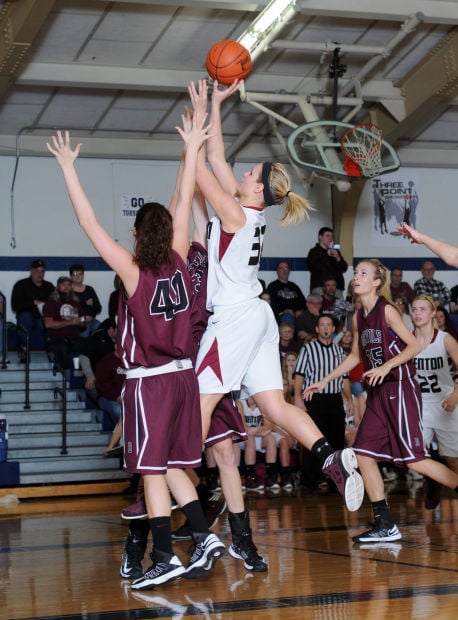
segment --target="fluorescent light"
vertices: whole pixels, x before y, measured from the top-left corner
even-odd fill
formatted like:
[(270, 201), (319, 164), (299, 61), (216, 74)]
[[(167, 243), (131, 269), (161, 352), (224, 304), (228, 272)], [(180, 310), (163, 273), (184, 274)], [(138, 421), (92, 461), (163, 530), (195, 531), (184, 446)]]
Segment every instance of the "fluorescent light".
[(243, 34), (239, 37), (238, 42), (249, 50), (253, 61), (265, 50), (272, 39), (277, 35), (296, 12), (295, 5), (295, 0), (272, 0), (257, 17)]

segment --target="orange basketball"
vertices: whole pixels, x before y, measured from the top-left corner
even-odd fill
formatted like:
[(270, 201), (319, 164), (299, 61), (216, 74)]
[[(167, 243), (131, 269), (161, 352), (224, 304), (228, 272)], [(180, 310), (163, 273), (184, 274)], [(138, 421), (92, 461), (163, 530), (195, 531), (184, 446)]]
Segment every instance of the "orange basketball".
[(250, 73), (251, 67), (251, 57), (249, 51), (243, 46), (235, 40), (223, 40), (214, 44), (210, 49), (207, 55), (206, 62), (206, 67), (210, 77), (222, 84), (229, 85), (233, 83), (236, 79), (244, 79)]

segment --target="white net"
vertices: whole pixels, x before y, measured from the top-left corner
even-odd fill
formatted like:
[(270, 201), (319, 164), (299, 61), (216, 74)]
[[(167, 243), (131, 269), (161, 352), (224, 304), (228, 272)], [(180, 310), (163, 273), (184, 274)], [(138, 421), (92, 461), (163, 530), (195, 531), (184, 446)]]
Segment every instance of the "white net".
[(364, 124), (356, 126), (345, 133), (341, 140), (341, 144), (344, 154), (358, 165), (363, 176), (368, 177), (372, 177), (378, 175), (383, 169), (381, 158), (382, 135), (382, 131), (378, 126), (371, 124)]

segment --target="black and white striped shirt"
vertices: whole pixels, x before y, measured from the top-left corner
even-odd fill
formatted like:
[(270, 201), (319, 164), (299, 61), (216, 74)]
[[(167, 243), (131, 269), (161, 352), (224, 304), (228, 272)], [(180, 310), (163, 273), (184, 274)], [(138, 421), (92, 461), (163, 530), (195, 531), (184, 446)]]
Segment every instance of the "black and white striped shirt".
[[(329, 345), (324, 344), (317, 339), (303, 346), (300, 350), (295, 369), (295, 375), (300, 375), (304, 377), (303, 389), (308, 386), (321, 380), (337, 367), (345, 358), (346, 354), (340, 346), (333, 343)], [(320, 393), (325, 394), (340, 394), (343, 386), (343, 379), (349, 375), (345, 375), (327, 383), (325, 389)]]

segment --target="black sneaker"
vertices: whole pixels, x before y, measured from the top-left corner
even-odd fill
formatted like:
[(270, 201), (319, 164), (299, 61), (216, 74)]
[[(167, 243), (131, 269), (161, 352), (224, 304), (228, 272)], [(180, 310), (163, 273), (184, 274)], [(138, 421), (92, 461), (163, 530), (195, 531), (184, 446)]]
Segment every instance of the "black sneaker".
[(213, 533), (209, 533), (203, 541), (196, 543), (187, 568), (186, 571), (185, 577), (190, 578), (197, 578), (207, 576), (210, 572), (218, 559), (224, 556), (226, 550), (224, 545), (220, 539)]
[(147, 544), (146, 539), (136, 538), (133, 534), (129, 532), (125, 545), (125, 546), (122, 556), (122, 563), (120, 569), (120, 575), (125, 578), (130, 579), (139, 579), (143, 574), (142, 562)]
[(280, 485), (278, 483), (276, 479), (276, 476), (272, 475), (273, 476), (268, 476), (266, 477), (265, 488), (272, 491), (275, 491), (280, 489)]
[(430, 478), (425, 476), (424, 483), (424, 502), (425, 508), (429, 510), (433, 510), (439, 505), (440, 501), (442, 485), (438, 482)]
[(207, 477), (207, 486), (209, 491), (212, 492), (216, 492), (221, 491), (221, 485), (217, 473), (212, 472), (211, 471)]
[(138, 579), (132, 582), (131, 589), (138, 590), (150, 589), (179, 577), (187, 571), (177, 556), (165, 553), (155, 551), (150, 555), (153, 562), (151, 567)]
[(261, 494), (264, 490), (264, 485), (254, 476), (247, 476), (246, 480), (245, 485), (247, 491), (260, 492)]
[(181, 540), (192, 540), (192, 529), (190, 524), (187, 519), (184, 524), (175, 530), (171, 534), (172, 540), (180, 541)]
[(361, 475), (356, 471), (357, 465), (357, 461), (355, 453), (351, 449), (348, 448), (332, 453), (327, 459), (322, 469), (323, 473), (327, 474), (333, 481), (339, 491), (344, 498), (348, 511), (355, 511), (359, 509), (363, 500), (364, 494), (364, 485)]
[(282, 481), (281, 485), (283, 490), (286, 492), (291, 492), (294, 488), (292, 476), (290, 473), (287, 473), (282, 476)]
[(395, 524), (389, 525), (385, 525), (376, 520), (373, 528), (352, 538), (353, 542), (358, 543), (371, 543), (390, 542), (400, 540), (402, 536), (398, 528)]
[(227, 506), (226, 502), (224, 498), (221, 494), (213, 494), (207, 502), (205, 513), (208, 528), (211, 529), (215, 526), (218, 521), (219, 516), (226, 510)]
[[(208, 500), (205, 512), (208, 528), (211, 529), (215, 526), (218, 521), (220, 515), (225, 511), (227, 506), (226, 502), (221, 494), (215, 494)], [(193, 531), (188, 520), (186, 520), (184, 524), (172, 532), (172, 539), (177, 541), (184, 540), (192, 540), (192, 535)]]
[(247, 570), (252, 570), (258, 572), (264, 572), (268, 570), (268, 566), (265, 560), (257, 553), (257, 549), (252, 539), (251, 531), (248, 531), (239, 536), (233, 538), (233, 542), (229, 549), (229, 552), (232, 557), (244, 560), (244, 565)]

